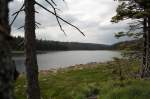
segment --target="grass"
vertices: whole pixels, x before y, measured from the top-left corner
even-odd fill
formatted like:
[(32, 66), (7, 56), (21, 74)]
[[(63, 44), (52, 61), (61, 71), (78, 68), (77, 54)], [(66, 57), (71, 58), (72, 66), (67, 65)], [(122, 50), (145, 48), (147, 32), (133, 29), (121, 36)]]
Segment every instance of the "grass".
[[(148, 80), (135, 79), (136, 77), (134, 74), (138, 72), (139, 67), (137, 62), (136, 61), (132, 62), (132, 64), (125, 60), (117, 60), (115, 61), (106, 63), (98, 64), (94, 64), (80, 65), (75, 67), (63, 69), (61, 69), (56, 72), (49, 71), (45, 72), (41, 72), (39, 76), (41, 90), (42, 98), (45, 99), (87, 99), (87, 97), (94, 95), (98, 97), (98, 99), (148, 99), (149, 96), (150, 98), (150, 81)], [(16, 99), (26, 99), (26, 81), (24, 75), (21, 75), (15, 84), (15, 89)]]

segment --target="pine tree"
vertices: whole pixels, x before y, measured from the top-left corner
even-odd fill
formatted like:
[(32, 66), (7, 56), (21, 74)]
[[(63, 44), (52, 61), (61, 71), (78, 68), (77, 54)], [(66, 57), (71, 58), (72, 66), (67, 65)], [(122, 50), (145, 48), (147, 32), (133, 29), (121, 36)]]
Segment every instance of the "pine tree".
[[(116, 11), (117, 13), (117, 15), (112, 18), (112, 22), (118, 23), (120, 21), (128, 19), (136, 20), (138, 22), (133, 22), (133, 25), (130, 25), (130, 30), (129, 32), (125, 33), (125, 35), (122, 31), (118, 36), (130, 35), (135, 36), (135, 35), (137, 36), (141, 36), (140, 34), (144, 35), (143, 36), (144, 44), (143, 49), (144, 47), (143, 54), (143, 63), (141, 67), (141, 77), (150, 77), (150, 33), (149, 28), (150, 30), (150, 24), (148, 20), (149, 20), (150, 16), (149, 12), (150, 6), (150, 1), (148, 0), (118, 0), (120, 3)], [(144, 30), (143, 31), (138, 33), (134, 32), (135, 33), (131, 32), (132, 31), (138, 30), (136, 29), (140, 30)]]

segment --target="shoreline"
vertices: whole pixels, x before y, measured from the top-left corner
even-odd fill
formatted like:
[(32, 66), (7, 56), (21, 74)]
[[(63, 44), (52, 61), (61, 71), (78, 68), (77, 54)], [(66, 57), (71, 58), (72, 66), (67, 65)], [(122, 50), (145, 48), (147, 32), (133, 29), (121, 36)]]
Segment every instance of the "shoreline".
[(92, 62), (84, 64), (78, 64), (66, 67), (62, 68), (55, 68), (57, 69), (53, 68), (46, 70), (39, 70), (39, 74), (48, 74), (49, 72), (52, 73), (57, 73), (61, 71), (65, 71), (74, 70), (80, 70), (89, 68), (93, 69), (91, 68), (95, 68), (101, 65), (104, 65), (114, 62), (112, 59), (112, 61), (102, 62)]
[[(114, 61), (109, 61), (107, 62), (92, 62), (84, 64), (78, 64), (66, 67), (58, 68), (52, 68), (45, 70), (39, 70), (39, 74), (46, 74), (50, 72), (51, 73), (56, 73), (62, 71), (76, 70), (80, 70), (88, 68), (94, 68), (98, 66), (98, 65), (102, 65), (107, 64), (112, 62)], [(25, 72), (20, 72), (20, 76), (21, 75), (23, 74), (24, 76)]]

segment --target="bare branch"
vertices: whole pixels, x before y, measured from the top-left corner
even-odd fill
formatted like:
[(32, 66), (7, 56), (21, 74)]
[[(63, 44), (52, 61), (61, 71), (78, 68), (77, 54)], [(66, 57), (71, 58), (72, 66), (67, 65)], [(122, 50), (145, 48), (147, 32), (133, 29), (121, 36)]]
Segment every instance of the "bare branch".
[(17, 30), (24, 28), (24, 26), (20, 26), (22, 27), (17, 28)]
[(55, 0), (51, 0), (52, 3), (56, 6), (58, 5), (53, 1)]
[(57, 15), (53, 12), (49, 10), (42, 5), (37, 2), (34, 3), (36, 4), (42, 8), (55, 16), (56, 16), (61, 20), (71, 26), (78, 30), (84, 37), (85, 35), (79, 28), (65, 20), (59, 16)]
[(40, 27), (37, 25), (42, 25), (40, 23), (35, 21), (35, 27), (38, 28)]
[(62, 12), (63, 11), (58, 8), (54, 8), (57, 10)]
[(12, 16), (16, 15), (16, 14), (21, 12), (25, 10), (23, 8), (22, 10), (16, 11), (16, 12), (12, 14)]
[(44, 0), (53, 8), (54, 12), (54, 13), (56, 17), (56, 19), (60, 28), (62, 32), (66, 35), (65, 31), (63, 30), (65, 29), (63, 29), (58, 17), (57, 16), (58, 16), (56, 10), (56, 9), (48, 0)]
[(39, 27), (36, 23), (35, 26), (36, 28), (40, 28)]
[(35, 11), (35, 13), (40, 13), (37, 11)]
[(21, 11), (23, 8), (25, 4), (24, 3), (16, 14), (10, 25), (11, 27), (12, 25)]
[(45, 0), (53, 9), (61, 11), (61, 10), (53, 6), (53, 5), (50, 1), (46, 0)]
[(41, 25), (41, 23), (35, 21), (36, 24)]
[(44, 0), (54, 9), (56, 9), (53, 5), (52, 3), (47, 0)]

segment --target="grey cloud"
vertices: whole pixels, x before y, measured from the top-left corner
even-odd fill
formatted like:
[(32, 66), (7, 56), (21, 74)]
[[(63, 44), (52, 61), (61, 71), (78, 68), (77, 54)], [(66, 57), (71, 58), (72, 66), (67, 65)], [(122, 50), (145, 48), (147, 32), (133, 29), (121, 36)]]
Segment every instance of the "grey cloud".
[[(36, 9), (39, 13), (40, 14), (36, 14), (36, 21), (42, 24), (38, 30), (37, 31), (37, 38), (42, 39), (52, 40), (67, 41), (85, 42), (92, 43), (100, 43), (111, 44), (122, 40), (126, 40), (129, 38), (125, 38), (118, 40), (114, 37), (114, 33), (117, 32), (128, 29), (128, 25), (124, 22), (117, 24), (112, 24), (109, 22), (111, 18), (115, 13), (116, 7), (117, 7), (117, 3), (112, 0), (66, 0), (66, 4), (61, 0), (55, 0), (57, 4), (57, 7), (61, 9), (63, 11), (58, 11), (59, 15), (66, 20), (80, 28), (81, 30), (85, 32), (86, 36), (87, 37), (84, 37), (74, 29), (68, 26), (68, 25), (61, 21), (61, 23), (66, 31), (68, 36), (66, 38), (64, 35), (60, 30), (58, 26), (58, 24), (55, 17), (41, 8), (37, 6), (36, 5)], [(20, 15), (13, 25), (14, 35), (22, 35), (23, 31), (22, 30), (16, 31), (15, 29), (24, 24), (24, 15), (22, 12)], [(11, 11), (10, 12), (11, 14), (20, 8), (22, 2), (19, 2), (16, 0), (14, 2), (10, 4)], [(50, 10), (52, 10), (52, 8), (43, 0), (36, 0)], [(12, 20), (12, 17), (9, 19)]]
[[(43, 9), (39, 7), (36, 6), (36, 11), (40, 12), (37, 14), (36, 15), (36, 21), (42, 24), (43, 25), (39, 27), (43, 28), (41, 27), (53, 26), (57, 26), (58, 24), (55, 16), (54, 16), (50, 13), (49, 13)], [(11, 8), (10, 12), (10, 23), (14, 17), (12, 15), (11, 17), (12, 13), (13, 13), (17, 11), (21, 6), (23, 2), (15, 1), (14, 2), (10, 4), (10, 10)], [(15, 29), (23, 25), (24, 23), (24, 12), (22, 12), (18, 17), (14, 23), (13, 25), (13, 29), (14, 27)], [(61, 15), (62, 12), (58, 11), (59, 14), (60, 12), (61, 17), (65, 19), (66, 20), (71, 23), (77, 20), (75, 17), (69, 14), (63, 14)], [(45, 6), (47, 8), (51, 10), (52, 11), (51, 7), (45, 2), (41, 0), (38, 1), (38, 2)], [(56, 0), (58, 5), (57, 6), (61, 4), (58, 4), (59, 2)], [(64, 24), (62, 21), (62, 25)]]
[(99, 30), (104, 31), (109, 31), (107, 30), (112, 31), (119, 31), (117, 30), (121, 31), (122, 29), (122, 31), (124, 30), (128, 30), (128, 25), (126, 24), (109, 24), (107, 25), (101, 25), (99, 26)]

